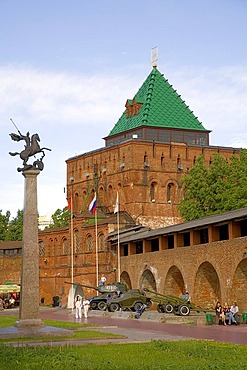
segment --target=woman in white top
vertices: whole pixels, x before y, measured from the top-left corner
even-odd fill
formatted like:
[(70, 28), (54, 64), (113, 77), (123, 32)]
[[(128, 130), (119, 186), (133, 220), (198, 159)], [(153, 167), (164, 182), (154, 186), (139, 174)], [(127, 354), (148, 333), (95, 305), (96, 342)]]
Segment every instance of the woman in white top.
[(88, 316), (88, 312), (90, 303), (89, 300), (88, 300), (84, 297), (82, 305), (83, 305), (84, 313), (84, 317), (87, 318)]
[(81, 320), (82, 314), (82, 306), (81, 297), (79, 295), (76, 297), (76, 301), (75, 305), (76, 311), (75, 316), (76, 318), (80, 318)]

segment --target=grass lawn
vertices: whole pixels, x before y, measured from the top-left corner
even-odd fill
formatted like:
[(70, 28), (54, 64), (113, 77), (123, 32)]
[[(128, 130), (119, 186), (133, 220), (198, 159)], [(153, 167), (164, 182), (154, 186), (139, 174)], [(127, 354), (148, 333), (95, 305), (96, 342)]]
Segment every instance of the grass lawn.
[[(0, 343), (13, 342), (24, 342), (32, 340), (33, 341), (37, 340), (38, 341), (51, 341), (58, 340), (60, 341), (68, 339), (68, 338), (73, 340), (80, 339), (91, 339), (114, 338), (121, 338), (122, 336), (109, 333), (105, 333), (99, 332), (97, 330), (97, 326), (89, 324), (69, 322), (64, 321), (52, 320), (43, 320), (46, 326), (50, 326), (67, 329), (74, 330), (74, 334), (71, 338), (71, 336), (47, 336), (44, 338), (40, 337), (36, 338), (21, 338), (0, 339)], [(13, 316), (2, 316), (0, 322), (0, 329), (8, 326), (13, 326), (18, 319), (17, 317)], [(1, 360), (0, 362), (0, 370), (1, 370)], [(96, 330), (92, 330), (94, 327)], [(91, 330), (86, 330), (89, 329), (91, 328)]]
[(14, 367), (19, 370), (26, 369), (30, 370), (35, 369), (60, 369), (67, 370), (75, 369), (90, 370), (97, 369), (104, 370), (119, 369), (126, 370), (131, 369), (135, 370), (142, 369), (170, 369), (174, 370), (181, 369), (195, 370), (214, 369), (247, 369), (247, 355), (246, 346), (242, 346), (230, 344), (225, 344), (208, 341), (194, 341), (171, 341), (167, 342), (159, 341), (148, 342), (150, 343), (94, 345), (94, 344), (79, 346), (61, 346), (15, 347), (4, 345), (0, 345), (0, 356), (1, 360), (0, 367), (1, 370), (9, 369)]

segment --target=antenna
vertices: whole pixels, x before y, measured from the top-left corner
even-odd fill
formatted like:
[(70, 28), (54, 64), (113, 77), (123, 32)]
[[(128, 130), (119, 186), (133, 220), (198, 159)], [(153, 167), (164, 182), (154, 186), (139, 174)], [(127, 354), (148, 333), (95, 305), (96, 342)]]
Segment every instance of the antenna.
[(157, 63), (156, 63), (158, 60), (158, 48), (157, 46), (151, 49), (151, 63), (153, 67), (157, 67)]

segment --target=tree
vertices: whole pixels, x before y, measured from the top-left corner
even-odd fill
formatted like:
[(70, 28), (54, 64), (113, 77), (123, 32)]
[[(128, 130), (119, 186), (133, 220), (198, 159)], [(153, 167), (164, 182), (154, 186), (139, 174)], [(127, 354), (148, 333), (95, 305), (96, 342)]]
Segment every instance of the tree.
[(4, 241), (6, 240), (7, 230), (8, 232), (8, 227), (10, 216), (10, 211), (7, 211), (5, 215), (3, 213), (2, 215), (2, 210), (0, 210), (0, 241)]
[(16, 241), (16, 240), (20, 241), (22, 240), (23, 230), (23, 210), (18, 210), (17, 212), (17, 216), (10, 221), (8, 227), (7, 235), (5, 240), (12, 241)]
[(67, 207), (65, 207), (61, 210), (62, 209), (57, 209), (53, 215), (51, 216), (52, 220), (52, 224), (48, 227), (45, 229), (56, 228), (61, 227), (68, 226), (70, 217), (71, 217), (71, 213), (68, 209), (67, 211)]
[(212, 163), (207, 168), (203, 156), (199, 157), (196, 163), (182, 179), (184, 190), (184, 198), (179, 205), (179, 209), (181, 216), (187, 220), (191, 220), (202, 217), (225, 212), (247, 206), (247, 151), (241, 150), (239, 157), (233, 155), (229, 162), (216, 153), (213, 157)]

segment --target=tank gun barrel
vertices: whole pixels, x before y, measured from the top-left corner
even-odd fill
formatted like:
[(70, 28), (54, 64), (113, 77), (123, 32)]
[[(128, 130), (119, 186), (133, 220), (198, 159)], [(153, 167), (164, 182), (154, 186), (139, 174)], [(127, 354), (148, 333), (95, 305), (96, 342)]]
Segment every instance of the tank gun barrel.
[(87, 285), (79, 283), (64, 282), (67, 284), (78, 286), (89, 288), (94, 289), (97, 291), (100, 291), (100, 288), (98, 287)]
[(66, 284), (70, 284), (75, 286), (79, 286), (91, 289), (93, 289), (101, 293), (111, 293), (119, 290), (122, 293), (126, 291), (127, 290), (127, 286), (125, 284), (117, 282), (112, 283), (104, 285), (98, 287), (96, 286), (92, 286), (84, 284), (78, 283), (65, 282)]

